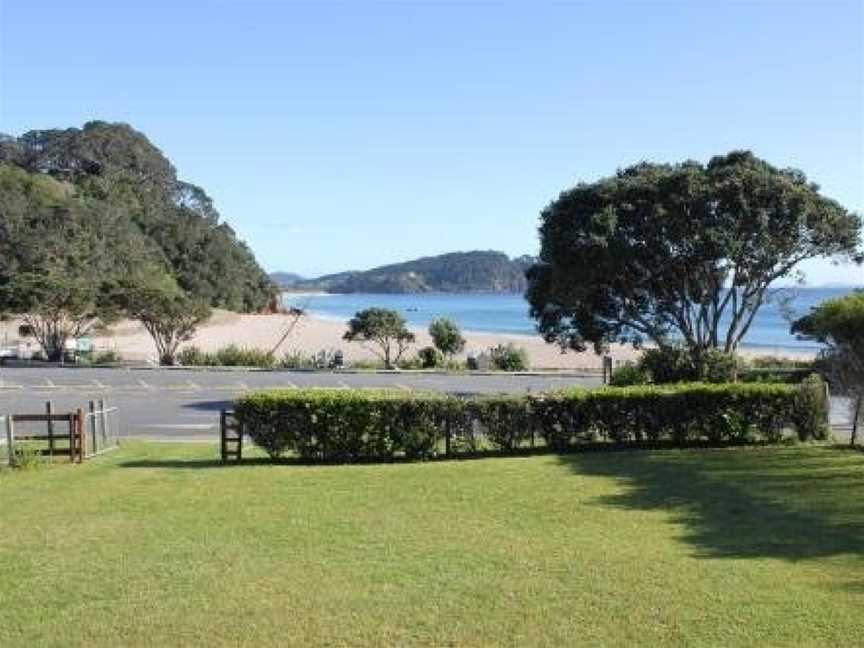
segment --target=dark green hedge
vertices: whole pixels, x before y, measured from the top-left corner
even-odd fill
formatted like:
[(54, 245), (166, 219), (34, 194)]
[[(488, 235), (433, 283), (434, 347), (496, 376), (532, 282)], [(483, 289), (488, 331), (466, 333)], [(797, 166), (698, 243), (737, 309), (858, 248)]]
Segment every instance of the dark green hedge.
[(509, 452), (538, 445), (564, 451), (585, 443), (663, 443), (679, 445), (703, 442), (720, 444), (760, 440), (777, 443), (789, 429), (802, 440), (826, 438), (827, 432), (827, 411), (822, 380), (815, 376), (799, 386), (779, 384), (687, 384), (562, 391), (535, 396), (519, 395), (463, 399), (434, 394), (364, 390), (278, 390), (252, 393), (236, 402), (235, 415), (253, 441), (275, 459), (290, 451), (305, 459), (344, 462), (398, 458), (418, 459), (470, 453), (488, 449)]

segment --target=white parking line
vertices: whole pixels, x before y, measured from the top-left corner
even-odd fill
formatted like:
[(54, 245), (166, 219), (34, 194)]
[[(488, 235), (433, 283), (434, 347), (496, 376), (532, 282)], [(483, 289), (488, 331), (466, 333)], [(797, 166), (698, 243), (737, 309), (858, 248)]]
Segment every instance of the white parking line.
[(160, 429), (189, 429), (208, 430), (217, 428), (215, 424), (188, 424), (167, 423), (163, 424), (146, 424), (137, 427)]

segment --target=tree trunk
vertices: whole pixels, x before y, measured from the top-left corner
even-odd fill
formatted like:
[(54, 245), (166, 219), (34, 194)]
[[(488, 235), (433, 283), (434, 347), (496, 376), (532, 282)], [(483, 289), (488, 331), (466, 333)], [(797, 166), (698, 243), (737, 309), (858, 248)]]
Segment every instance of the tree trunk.
[(852, 430), (850, 440), (850, 446), (855, 446), (857, 438), (858, 426), (859, 419), (861, 411), (862, 398), (864, 395), (860, 394), (856, 397), (852, 426)]

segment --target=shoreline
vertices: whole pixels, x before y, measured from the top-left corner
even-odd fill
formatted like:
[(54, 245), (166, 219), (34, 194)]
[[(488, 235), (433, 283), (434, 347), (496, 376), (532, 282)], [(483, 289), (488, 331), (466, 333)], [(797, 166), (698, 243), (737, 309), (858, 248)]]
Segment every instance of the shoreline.
[[(216, 311), (210, 321), (199, 329), (195, 336), (182, 346), (196, 346), (206, 351), (214, 351), (230, 344), (269, 351), (273, 348), (291, 321), (290, 317), (281, 314), (253, 315)], [(477, 355), (499, 344), (512, 343), (525, 349), (529, 356), (531, 367), (537, 369), (602, 369), (602, 357), (590, 350), (583, 352), (568, 351), (564, 354), (557, 345), (546, 343), (540, 336), (515, 333), (494, 333), (465, 330), (462, 335), (466, 338), (466, 349), (456, 357), (464, 360), (468, 354)], [(293, 331), (275, 353), (279, 358), (289, 352), (298, 352), (311, 356), (322, 350), (333, 351), (341, 349), (346, 363), (376, 361), (378, 356), (359, 343), (348, 343), (341, 338), (347, 328), (344, 321), (327, 319), (312, 315), (306, 315), (298, 321)], [(124, 322), (113, 328), (113, 334), (105, 336), (94, 336), (97, 349), (114, 348), (122, 355), (131, 359), (145, 359), (153, 357), (152, 341), (140, 325), (133, 322)], [(772, 355), (801, 359), (814, 357), (816, 351), (746, 347), (738, 350), (742, 356), (749, 357)], [(609, 353), (616, 365), (637, 361), (642, 352), (626, 345), (612, 345)], [(427, 331), (420, 327), (408, 327), (417, 338), (405, 354), (410, 357), (420, 348), (431, 345), (431, 339)]]
[[(283, 314), (242, 314), (217, 310), (206, 324), (200, 327), (191, 340), (183, 344), (181, 348), (192, 346), (211, 352), (229, 345), (271, 351), (283, 335), (292, 318)], [(564, 354), (557, 345), (546, 343), (540, 336), (521, 333), (498, 333), (464, 330), (466, 349), (455, 357), (464, 360), (468, 354), (478, 355), (499, 344), (511, 343), (527, 351), (532, 369), (578, 370), (602, 368), (602, 357), (589, 350), (582, 352), (568, 351)], [(345, 342), (342, 337), (346, 329), (345, 322), (309, 314), (300, 319), (291, 333), (275, 353), (279, 359), (287, 353), (301, 353), (308, 357), (322, 351), (342, 350), (346, 364), (375, 361), (378, 357), (362, 344)], [(125, 320), (93, 335), (94, 351), (115, 351), (127, 360), (147, 362), (156, 359), (152, 340), (140, 324)], [(776, 356), (798, 359), (814, 358), (816, 350), (769, 347), (742, 347), (737, 351), (743, 357)], [(642, 352), (626, 345), (612, 345), (609, 352), (616, 366), (637, 361)], [(431, 339), (425, 328), (410, 326), (417, 339), (405, 354), (412, 357), (422, 347), (431, 345)], [(3, 324), (6, 335), (17, 330), (17, 322), (13, 321)]]

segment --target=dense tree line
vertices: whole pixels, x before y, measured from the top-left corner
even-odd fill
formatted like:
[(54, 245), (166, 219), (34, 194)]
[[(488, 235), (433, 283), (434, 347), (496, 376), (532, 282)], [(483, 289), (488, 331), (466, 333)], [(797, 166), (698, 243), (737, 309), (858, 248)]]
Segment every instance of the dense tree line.
[(113, 277), (129, 278), (130, 274), (154, 273), (171, 276), (180, 290), (215, 307), (239, 311), (256, 311), (268, 306), (275, 289), (247, 247), (221, 218), (204, 189), (180, 180), (169, 160), (142, 134), (124, 124), (89, 122), (80, 129), (30, 131), (19, 137), (0, 136), (0, 285), (6, 285), (16, 273), (61, 274), (68, 279), (80, 279), (94, 287)]

